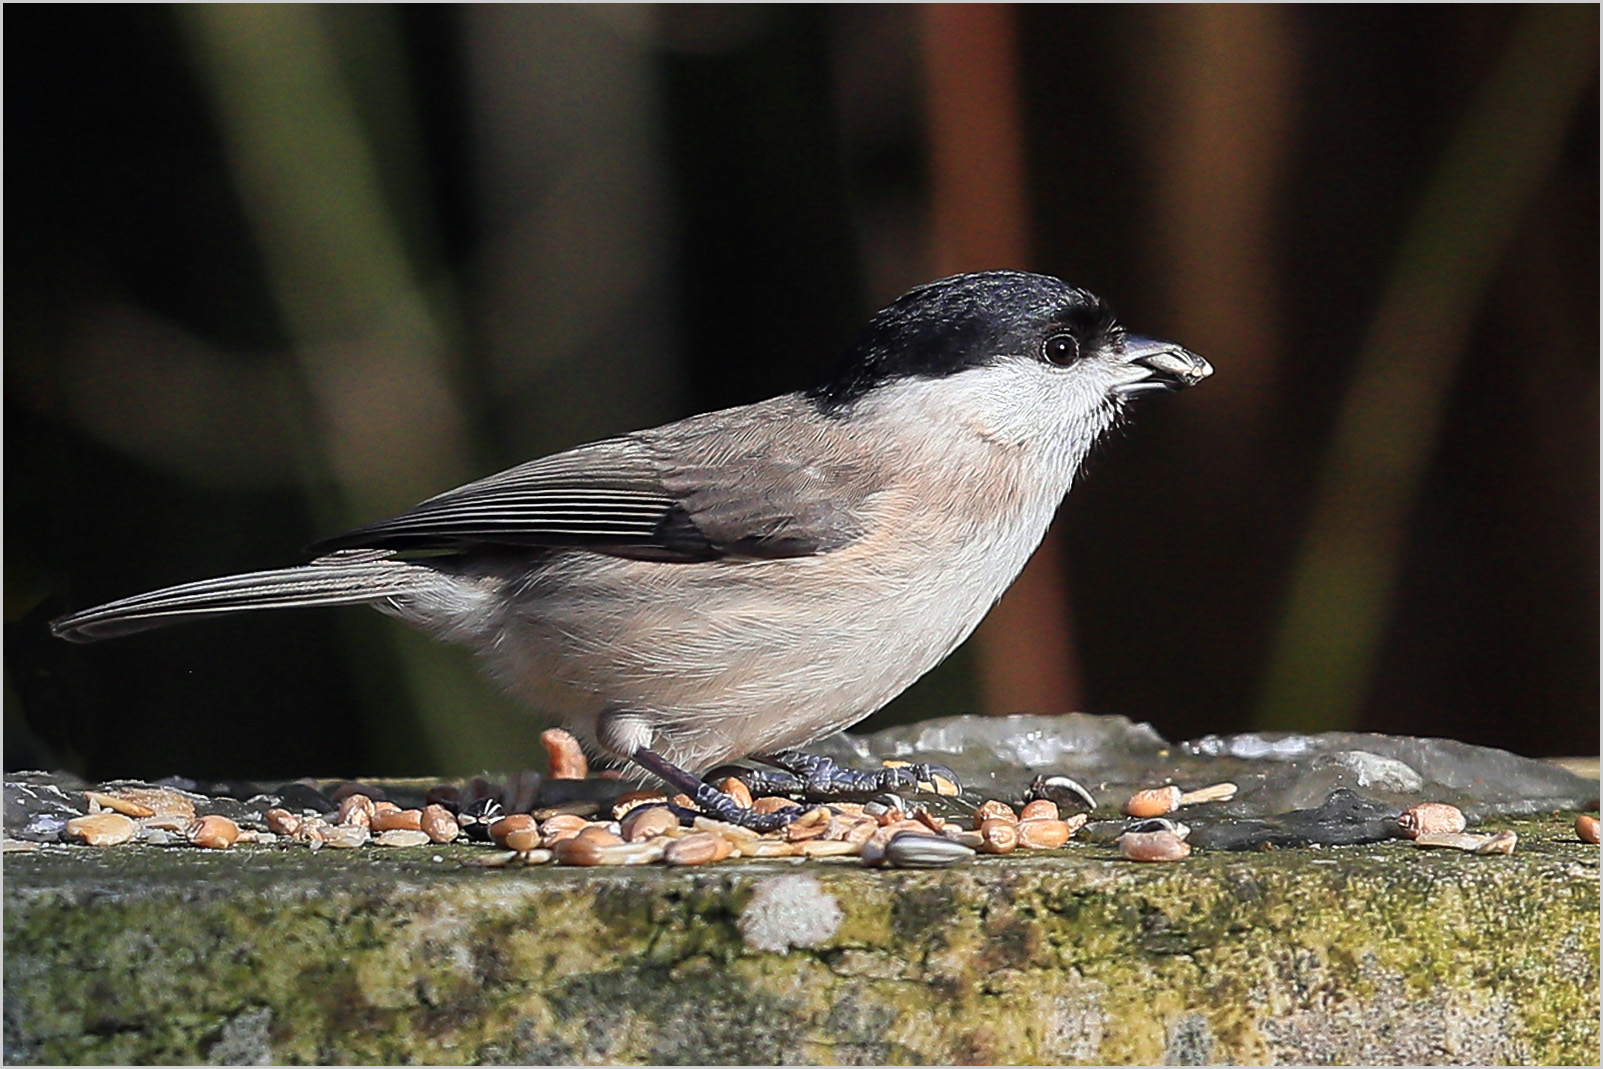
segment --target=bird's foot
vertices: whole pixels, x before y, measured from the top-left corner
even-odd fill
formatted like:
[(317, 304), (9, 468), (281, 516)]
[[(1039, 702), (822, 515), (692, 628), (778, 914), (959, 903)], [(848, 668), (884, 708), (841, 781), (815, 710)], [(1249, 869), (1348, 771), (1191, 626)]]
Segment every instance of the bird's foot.
[(772, 767), (765, 769), (732, 768), (715, 771), (710, 778), (719, 779), (726, 773), (743, 781), (755, 796), (771, 795), (801, 798), (807, 802), (865, 801), (883, 793), (910, 790), (945, 795), (958, 795), (961, 790), (957, 777), (950, 769), (935, 763), (889, 763), (880, 769), (862, 770), (841, 767), (829, 758), (796, 751), (782, 751), (753, 758)]
[(804, 812), (799, 806), (763, 813), (742, 806), (727, 794), (674, 765), (652, 750), (640, 747), (632, 755), (633, 761), (688, 797), (699, 812), (676, 806), (671, 807), (684, 825), (691, 824), (696, 816), (701, 815), (759, 832), (775, 831), (788, 825)]

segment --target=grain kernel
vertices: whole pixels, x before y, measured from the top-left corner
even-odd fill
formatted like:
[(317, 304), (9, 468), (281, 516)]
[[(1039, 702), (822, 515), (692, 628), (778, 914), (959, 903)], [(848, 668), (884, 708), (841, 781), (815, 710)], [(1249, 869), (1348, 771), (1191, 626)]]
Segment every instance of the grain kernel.
[(442, 805), (430, 804), (421, 812), (420, 827), (434, 843), (448, 843), (454, 841), (461, 833), (461, 827), (456, 817)]
[(299, 830), (302, 822), (300, 817), (282, 808), (274, 808), (268, 810), (265, 815), (265, 820), (269, 830), (276, 834), (285, 836), (294, 837)]
[(380, 833), (392, 830), (422, 830), (422, 811), (415, 809), (397, 809), (379, 810), (373, 814), (370, 823), (371, 830), (376, 833)]
[(1449, 804), (1433, 802), (1422, 802), (1409, 807), (1396, 820), (1405, 837), (1416, 839), (1422, 834), (1451, 833), (1463, 832), (1466, 826), (1466, 819), (1460, 810)]
[(659, 806), (667, 802), (667, 795), (660, 791), (637, 790), (628, 792), (619, 797), (613, 806), (612, 813), (614, 819), (619, 820), (638, 807), (649, 806)]
[(725, 859), (734, 852), (734, 846), (728, 839), (710, 832), (697, 831), (686, 835), (669, 843), (664, 854), (665, 863), (672, 866), (700, 865)]
[(974, 827), (978, 830), (986, 820), (999, 819), (1015, 822), (1019, 819), (1017, 814), (1012, 807), (1001, 801), (993, 799), (984, 802), (976, 808), (973, 819)]
[(340, 799), (336, 823), (346, 825), (359, 825), (363, 827), (371, 827), (371, 819), (375, 811), (375, 806), (372, 798), (362, 793), (350, 793)]
[(1061, 820), (1034, 819), (1019, 821), (1016, 828), (1018, 846), (1033, 849), (1053, 849), (1063, 846), (1071, 835), (1069, 825)]
[(750, 809), (754, 803), (749, 787), (742, 781), (735, 777), (727, 777), (717, 785), (719, 790), (730, 798), (737, 806), (744, 809)]
[(983, 852), (991, 854), (1006, 854), (1012, 852), (1019, 844), (1018, 823), (1003, 819), (993, 818), (983, 822), (978, 830), (982, 842), (978, 849)]
[(1229, 800), (1236, 795), (1238, 788), (1235, 783), (1223, 782), (1181, 794), (1178, 805), (1183, 806)]
[(114, 812), (101, 812), (71, 819), (67, 822), (65, 835), (70, 839), (80, 841), (92, 846), (109, 846), (121, 844), (134, 838), (137, 833), (137, 825), (127, 816)]
[(541, 741), (546, 750), (551, 779), (584, 779), (589, 775), (588, 762), (578, 741), (571, 733), (559, 728), (543, 731)]
[(532, 816), (528, 814), (511, 814), (497, 820), (491, 824), (489, 830), (491, 839), (497, 843), (511, 849), (519, 849), (506, 842), (505, 837), (514, 832), (533, 831), (538, 834), (541, 830)]
[(134, 818), (143, 818), (155, 815), (155, 810), (145, 805), (109, 794), (93, 791), (84, 791), (86, 797), (93, 805)]
[(218, 815), (208, 815), (198, 819), (187, 830), (187, 837), (191, 844), (210, 849), (227, 849), (239, 838), (240, 830), (237, 824), (228, 818)]
[(663, 805), (647, 805), (637, 807), (625, 815), (621, 822), (620, 828), (623, 838), (629, 842), (638, 842), (667, 835), (677, 831), (679, 824), (677, 817)]
[(1058, 806), (1052, 801), (1045, 799), (1037, 799), (1026, 804), (1020, 812), (1020, 821), (1036, 819), (1059, 820), (1060, 815)]
[(1129, 816), (1142, 818), (1160, 816), (1178, 808), (1183, 793), (1178, 786), (1169, 786), (1138, 791), (1127, 800), (1122, 808), (1122, 812)]
[(1191, 853), (1191, 846), (1172, 831), (1161, 830), (1150, 832), (1128, 832), (1120, 836), (1118, 840), (1122, 855), (1131, 860), (1146, 862), (1169, 862), (1183, 859)]

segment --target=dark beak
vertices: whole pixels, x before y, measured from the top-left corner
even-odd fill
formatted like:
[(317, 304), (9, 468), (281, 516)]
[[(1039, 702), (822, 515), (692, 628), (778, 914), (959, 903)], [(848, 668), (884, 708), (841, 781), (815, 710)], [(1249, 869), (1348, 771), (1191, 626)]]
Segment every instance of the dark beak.
[(1124, 361), (1139, 376), (1113, 387), (1111, 392), (1126, 397), (1158, 392), (1178, 390), (1195, 385), (1214, 371), (1204, 358), (1181, 347), (1165, 341), (1131, 336), (1124, 339)]

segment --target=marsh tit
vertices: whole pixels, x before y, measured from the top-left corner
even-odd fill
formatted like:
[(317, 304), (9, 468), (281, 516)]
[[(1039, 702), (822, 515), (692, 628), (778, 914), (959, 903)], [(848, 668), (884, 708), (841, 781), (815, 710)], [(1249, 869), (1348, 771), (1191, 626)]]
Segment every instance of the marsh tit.
[(777, 754), (852, 725), (881, 707), (940, 662), (969, 635), (1026, 565), (1094, 443), (1123, 419), (1132, 398), (1193, 385), (1213, 371), (1204, 359), (1174, 344), (1128, 335), (1101, 299), (1052, 277), (1014, 271), (987, 271), (942, 279), (913, 289), (874, 316), (831, 374), (810, 389), (572, 448), (442, 493), (401, 514), (325, 540), (306, 565), (184, 584), (67, 615), (51, 624), (56, 636), (82, 642), (239, 610), (366, 603), (475, 651), (493, 678), (537, 712), (615, 757), (631, 760), (722, 812), (726, 807), (694, 776), (727, 759)]

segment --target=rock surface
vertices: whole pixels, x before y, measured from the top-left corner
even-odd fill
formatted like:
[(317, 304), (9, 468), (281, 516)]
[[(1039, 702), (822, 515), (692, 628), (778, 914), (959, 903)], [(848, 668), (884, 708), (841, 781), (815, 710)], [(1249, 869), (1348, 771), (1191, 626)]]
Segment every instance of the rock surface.
[(47, 845), (5, 855), (4, 1038), (6, 1063), (809, 1063), (1584, 1063), (1599, 1060), (1599, 849), (1576, 841), (1569, 816), (1490, 819), (1483, 830), (1517, 829), (1520, 849), (1505, 858), (1420, 850), (1405, 842), (1247, 853), (1202, 850), (1182, 864), (1142, 865), (1122, 860), (1112, 844), (1079, 842), (1046, 854), (984, 858), (942, 872), (866, 870), (851, 862), (741, 861), (700, 869), (461, 868), (471, 846), (342, 852), (242, 845), (224, 852), (134, 844), (103, 849)]

